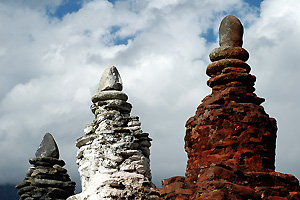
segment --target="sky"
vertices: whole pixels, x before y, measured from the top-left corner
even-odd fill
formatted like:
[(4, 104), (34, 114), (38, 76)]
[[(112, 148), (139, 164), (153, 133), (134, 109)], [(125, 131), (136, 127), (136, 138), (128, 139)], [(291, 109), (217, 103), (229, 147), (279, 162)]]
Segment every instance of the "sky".
[(70, 176), (80, 187), (75, 155), (77, 151), (75, 144), (76, 139), (82, 136), (85, 125), (91, 123), (94, 117), (90, 110), (91, 98), (97, 91), (99, 81), (105, 68), (113, 65), (117, 67), (122, 77), (124, 91), (129, 97), (129, 101), (133, 106), (132, 115), (140, 117), (143, 131), (148, 132), (153, 140), (151, 150), (151, 168), (154, 183), (159, 187), (162, 179), (185, 174), (187, 157), (184, 148), (185, 122), (194, 115), (197, 107), (205, 96), (211, 93), (211, 89), (205, 84), (208, 79), (205, 73), (206, 66), (210, 63), (208, 56), (213, 49), (218, 47), (218, 28), (221, 21), (228, 13), (237, 16), (244, 25), (244, 47), (250, 54), (249, 64), (252, 68), (251, 73), (257, 77), (255, 94), (266, 99), (262, 105), (270, 116), (276, 118), (278, 126), (276, 156), (276, 171), (295, 175), (300, 179), (300, 134), (298, 125), (300, 109), (299, 104), (300, 97), (299, 82), (300, 70), (298, 57), (300, 50), (300, 0), (266, 0), (262, 1), (226, 0), (110, 0), (0, 0), (0, 159), (0, 184), (10, 183), (14, 184), (22, 182), (29, 167), (28, 159), (33, 157), (45, 133), (50, 132), (54, 137), (60, 149), (60, 158), (64, 160)]

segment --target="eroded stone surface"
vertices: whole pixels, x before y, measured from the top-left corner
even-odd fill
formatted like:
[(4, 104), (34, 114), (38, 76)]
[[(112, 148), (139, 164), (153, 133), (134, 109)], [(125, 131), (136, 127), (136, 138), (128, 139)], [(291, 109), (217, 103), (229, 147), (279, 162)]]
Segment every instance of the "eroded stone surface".
[(116, 67), (114, 66), (110, 66), (112, 67), (107, 68), (104, 72), (101, 78), (99, 85), (98, 91), (112, 90), (116, 90), (121, 91), (123, 86), (122, 85), (122, 81), (119, 73)]
[(50, 133), (46, 133), (44, 136), (42, 141), (39, 147), (36, 152), (35, 156), (38, 157), (48, 157), (59, 158), (59, 152), (58, 147), (53, 137)]
[(234, 16), (230, 15), (229, 15), (225, 17), (221, 22), (219, 30), (219, 42), (220, 46), (230, 46), (235, 47), (237, 46), (242, 47), (243, 41), (242, 39), (243, 35), (243, 27), (239, 19)]
[(163, 186), (160, 190), (162, 199), (201, 200), (224, 200), (233, 199), (237, 200), (252, 199), (262, 200), (281, 199), (300, 199), (300, 192), (299, 181), (291, 175), (274, 172), (275, 168), (274, 164), (275, 160), (276, 134), (277, 129), (275, 119), (269, 117), (261, 105), (264, 99), (256, 96), (254, 87), (255, 77), (250, 74), (250, 66), (245, 63), (249, 56), (248, 52), (241, 47), (242, 30), (241, 25), (234, 17), (228, 16), (221, 22), (220, 35), (227, 35), (219, 41), (221, 46), (215, 50), (209, 55), (212, 62), (208, 67), (206, 72), (210, 77), (207, 83), (212, 89), (212, 93), (204, 98), (198, 107), (195, 116), (191, 117), (186, 123), (185, 149), (188, 155), (188, 161), (185, 177), (174, 177), (163, 181)]
[(144, 133), (141, 129), (141, 124), (138, 117), (129, 115), (132, 107), (130, 103), (126, 102), (128, 97), (125, 93), (121, 92), (122, 87), (117, 86), (121, 84), (121, 78), (116, 67), (105, 69), (101, 79), (98, 93), (92, 97), (92, 102), (91, 109), (95, 116), (93, 123), (87, 125), (83, 132), (86, 134), (77, 140), (76, 145), (79, 149), (77, 155), (78, 170), (81, 176), (82, 192), (67, 199), (69, 200), (98, 199), (158, 199), (159, 194), (151, 180), (150, 162), (149, 158), (150, 152), (151, 140), (148, 133)]

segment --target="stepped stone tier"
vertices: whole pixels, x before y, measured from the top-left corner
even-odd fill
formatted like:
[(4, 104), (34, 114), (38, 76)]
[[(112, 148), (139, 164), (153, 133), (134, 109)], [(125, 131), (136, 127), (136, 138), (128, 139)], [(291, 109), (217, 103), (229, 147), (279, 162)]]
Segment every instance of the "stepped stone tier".
[(210, 54), (210, 59), (212, 63), (208, 65), (206, 72), (210, 78), (207, 83), (212, 89), (212, 93), (204, 98), (198, 107), (195, 116), (191, 117), (186, 123), (185, 149), (188, 155), (186, 177), (175, 177), (164, 180), (160, 193), (163, 199), (178, 199), (229, 200), (242, 200), (246, 199), (269, 200), (277, 200), (300, 199), (300, 192), (299, 181), (292, 175), (279, 173), (274, 171), (276, 136), (277, 127), (275, 119), (269, 117), (260, 104), (265, 100), (253, 94), (254, 88), (255, 76), (249, 74), (251, 68), (246, 62), (250, 56), (242, 46), (243, 26), (237, 18), (229, 15), (222, 20), (219, 31), (219, 41), (220, 47), (213, 50)]
[(50, 133), (46, 133), (36, 153), (36, 157), (29, 159), (30, 164), (35, 165), (32, 167), (30, 167), (26, 173), (26, 177), (23, 182), (17, 185), (16, 187), (21, 200), (65, 200), (70, 196), (74, 194), (75, 186), (75, 182), (71, 181), (66, 169), (64, 168), (65, 162), (59, 159), (59, 151), (56, 143), (53, 137)]
[(96, 200), (101, 199), (134, 199), (138, 200), (157, 199), (159, 194), (151, 180), (150, 162), (149, 158), (150, 152), (149, 148), (151, 140), (148, 133), (144, 133), (141, 129), (141, 124), (138, 117), (129, 115), (133, 106), (127, 102), (128, 96), (122, 92), (122, 83), (120, 75), (116, 67), (113, 66), (106, 69), (101, 78), (98, 91), (92, 98), (92, 104), (91, 109), (95, 116), (94, 121), (84, 129), (85, 135), (77, 140), (76, 145), (79, 149), (77, 155), (77, 162), (82, 184), (82, 192), (67, 199), (69, 200), (82, 199)]

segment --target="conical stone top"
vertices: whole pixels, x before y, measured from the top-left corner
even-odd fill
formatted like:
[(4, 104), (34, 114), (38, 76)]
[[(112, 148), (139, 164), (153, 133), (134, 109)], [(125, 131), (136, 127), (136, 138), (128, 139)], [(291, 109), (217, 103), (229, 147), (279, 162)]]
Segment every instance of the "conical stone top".
[(113, 90), (122, 91), (122, 82), (121, 77), (116, 67), (115, 66), (111, 66), (104, 71), (100, 80), (98, 91), (99, 93), (100, 91)]
[(27, 170), (25, 179), (20, 184), (16, 185), (16, 187), (20, 196), (20, 200), (26, 199), (35, 200), (65, 200), (70, 196), (74, 194), (75, 186), (75, 182), (71, 181), (66, 169), (62, 167), (66, 164), (63, 160), (59, 160), (59, 151), (56, 143), (53, 137), (50, 133), (46, 133), (35, 155), (36, 157), (29, 159), (29, 163), (33, 165)]
[(236, 46), (242, 47), (243, 41), (242, 39), (243, 35), (243, 26), (239, 20), (239, 19), (234, 16), (230, 15), (228, 15), (222, 20), (219, 29), (219, 45), (222, 46), (227, 46), (238, 47)]
[(38, 157), (46, 157), (59, 158), (59, 152), (58, 147), (53, 137), (50, 133), (46, 133), (44, 136), (42, 141), (39, 147), (36, 152), (35, 156)]

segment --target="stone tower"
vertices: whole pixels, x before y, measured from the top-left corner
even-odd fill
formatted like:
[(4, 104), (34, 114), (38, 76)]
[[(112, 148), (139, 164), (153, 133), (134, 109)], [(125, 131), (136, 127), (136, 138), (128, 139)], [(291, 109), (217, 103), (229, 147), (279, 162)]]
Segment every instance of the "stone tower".
[(100, 199), (137, 199), (141, 200), (154, 199), (158, 199), (158, 194), (151, 180), (150, 162), (149, 158), (150, 152), (149, 148), (151, 139), (148, 137), (149, 133), (143, 133), (140, 126), (139, 118), (135, 116), (130, 116), (132, 105), (127, 102), (128, 96), (122, 92), (122, 83), (120, 75), (116, 67), (113, 66), (106, 69), (101, 78), (98, 91), (92, 98), (92, 104), (91, 109), (95, 116), (94, 121), (84, 129), (85, 135), (77, 140), (76, 145), (79, 149), (77, 155), (77, 162), (82, 184), (82, 193), (72, 196), (67, 200)]
[(46, 133), (35, 155), (36, 157), (29, 160), (30, 164), (35, 165), (32, 167), (30, 167), (26, 173), (26, 177), (23, 182), (17, 185), (16, 187), (21, 200), (65, 200), (70, 196), (74, 194), (75, 186), (75, 182), (72, 182), (70, 179), (66, 169), (64, 168), (65, 162), (59, 159), (59, 151), (56, 143), (53, 137), (50, 133)]
[(244, 171), (274, 171), (275, 156), (276, 134), (277, 129), (275, 119), (271, 118), (265, 113), (264, 109), (260, 104), (265, 101), (254, 94), (254, 88), (255, 76), (249, 74), (250, 67), (246, 62), (249, 56), (248, 52), (242, 48), (242, 41), (243, 27), (239, 20), (233, 16), (227, 16), (222, 21), (219, 29), (220, 47), (213, 50), (210, 54), (211, 63), (207, 67), (206, 73), (210, 78), (207, 83), (212, 89), (212, 94), (204, 98), (197, 109), (196, 114), (187, 121), (186, 126), (185, 148), (188, 154), (189, 160), (186, 175), (192, 181), (196, 180), (199, 172), (199, 167), (211, 164), (217, 162), (222, 162), (227, 165), (232, 166), (237, 166)]
[(261, 105), (264, 99), (257, 97), (254, 92), (255, 76), (249, 74), (251, 68), (246, 62), (249, 57), (248, 52), (242, 47), (243, 27), (241, 23), (236, 17), (229, 15), (222, 20), (219, 30), (219, 41), (220, 47), (213, 50), (210, 54), (211, 63), (207, 67), (206, 73), (210, 78), (207, 82), (208, 86), (212, 88), (212, 93), (204, 98), (198, 107), (195, 116), (191, 117), (186, 123), (185, 149), (188, 155), (188, 160), (186, 172), (186, 177), (174, 177), (163, 181), (163, 188), (159, 191), (164, 199), (173, 199), (177, 198), (184, 199), (226, 200), (231, 199), (239, 200), (250, 199), (300, 199), (300, 193), (299, 182), (294, 176), (280, 173), (274, 171), (276, 136), (277, 127), (275, 119), (269, 117)]

